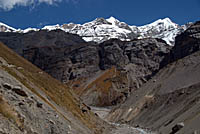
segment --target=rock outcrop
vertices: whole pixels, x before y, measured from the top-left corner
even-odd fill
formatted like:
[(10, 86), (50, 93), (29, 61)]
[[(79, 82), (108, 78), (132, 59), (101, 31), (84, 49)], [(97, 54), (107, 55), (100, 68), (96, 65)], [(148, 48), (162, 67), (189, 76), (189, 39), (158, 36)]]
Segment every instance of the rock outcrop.
[(34, 64), (55, 78), (63, 82), (72, 87), (77, 94), (81, 97), (84, 102), (90, 105), (105, 106), (115, 105), (126, 100), (130, 93), (131, 92), (137, 89), (150, 78), (159, 69), (159, 65), (165, 54), (169, 52), (170, 48), (163, 40), (150, 38), (130, 41), (122, 41), (115, 39), (110, 40), (100, 44), (88, 43), (82, 40), (79, 36), (66, 33), (60, 30), (54, 31), (41, 31), (24, 34), (10, 33), (0, 33), (0, 39), (1, 41)]

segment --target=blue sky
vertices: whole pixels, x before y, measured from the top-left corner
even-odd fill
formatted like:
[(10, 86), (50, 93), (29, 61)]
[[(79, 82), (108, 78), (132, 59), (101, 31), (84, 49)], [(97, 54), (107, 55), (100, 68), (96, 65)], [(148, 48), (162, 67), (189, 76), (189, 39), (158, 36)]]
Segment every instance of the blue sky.
[(77, 23), (82, 23), (90, 21), (98, 17), (102, 17), (107, 18), (113, 16), (118, 19), (132, 25), (143, 25), (151, 22), (161, 18), (169, 17), (173, 21), (179, 24), (184, 24), (188, 22), (192, 22), (200, 20), (200, 0), (0, 0), (0, 21), (16, 28), (20, 28), (35, 27), (39, 28), (45, 25), (56, 24), (60, 24), (72, 22)]

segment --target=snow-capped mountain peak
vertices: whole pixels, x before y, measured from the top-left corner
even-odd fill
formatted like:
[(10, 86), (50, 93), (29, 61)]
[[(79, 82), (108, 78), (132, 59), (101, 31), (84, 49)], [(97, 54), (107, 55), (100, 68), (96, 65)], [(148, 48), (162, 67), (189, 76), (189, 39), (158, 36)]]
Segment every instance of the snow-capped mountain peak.
[(175, 38), (178, 34), (184, 30), (182, 27), (177, 24), (173, 22), (168, 18), (163, 18), (165, 19), (160, 19), (152, 23), (142, 26), (138, 27), (140, 34), (140, 38), (148, 37), (159, 38), (165, 40), (169, 45), (173, 45)]
[(5, 24), (0, 22), (0, 31), (3, 32), (11, 32), (16, 31), (16, 29)]
[(159, 20), (154, 22), (154, 23), (151, 24), (155, 26), (160, 25), (164, 25), (165, 28), (171, 28), (172, 27), (176, 28), (179, 26), (177, 24), (171, 21), (171, 19), (167, 18), (163, 18), (165, 19), (159, 19)]
[(116, 25), (114, 24), (121, 22), (115, 18), (113, 16), (109, 17), (111, 18), (105, 19), (113, 25)]
[(117, 38), (123, 40), (130, 40), (134, 38), (135, 38), (135, 34), (131, 31), (133, 30), (126, 24), (127, 23), (121, 22), (113, 17), (111, 17), (107, 19), (101, 18), (97, 18), (94, 20), (81, 25), (82, 24), (75, 24), (71, 23), (62, 25), (62, 27), (61, 29), (67, 32), (73, 33), (82, 36), (84, 40), (89, 41), (94, 41), (99, 43), (109, 39), (112, 38)]
[[(131, 26), (127, 24), (124, 22), (122, 22), (112, 16), (106, 19), (102, 18), (97, 18), (93, 21), (82, 24), (77, 24), (71, 23), (60, 25), (59, 24), (55, 25), (51, 25), (43, 27), (42, 29), (45, 30), (51, 31), (52, 30), (60, 29), (66, 32), (77, 34), (82, 37), (85, 41), (92, 41), (97, 42), (99, 43), (112, 38), (116, 38), (122, 40), (131, 40), (137, 38), (141, 39), (142, 38), (159, 38), (165, 40), (169, 45), (173, 45), (174, 43), (175, 38), (180, 32), (184, 31), (187, 27), (186, 25), (184, 26), (180, 26), (177, 24), (173, 22), (168, 18), (160, 19), (156, 21), (146, 25), (142, 26)], [(1, 23), (0, 24), (0, 31), (3, 32), (19, 32), (26, 33), (30, 31), (39, 31), (40, 29), (32, 28), (28, 28), (24, 30), (17, 29), (17, 30), (5, 24)]]
[(170, 18), (166, 17), (168, 18), (161, 19), (162, 21), (167, 23), (174, 24), (176, 24), (172, 22)]
[(160, 19), (152, 23), (142, 26), (138, 27), (138, 28), (142, 30), (142, 29), (147, 30), (149, 30), (153, 28), (153, 29), (162, 30), (167, 29), (180, 27), (178, 25), (172, 22), (169, 18), (164, 18), (166, 19)]
[(82, 36), (85, 41), (94, 41), (99, 43), (109, 39), (111, 38), (115, 38), (123, 40), (131, 40), (137, 38), (148, 38), (150, 37), (155, 38), (159, 38), (164, 40), (170, 45), (174, 45), (174, 42), (176, 35), (185, 30), (184, 28), (173, 22), (168, 18), (160, 19), (152, 23), (142, 26), (136, 27), (138, 26), (131, 26), (127, 24), (124, 22), (122, 22), (115, 18), (111, 16), (111, 17), (106, 19), (102, 18), (97, 18), (94, 20), (90, 22), (80, 25), (82, 24), (75, 24), (69, 23), (71, 24), (66, 24), (63, 28), (64, 31), (76, 34)]

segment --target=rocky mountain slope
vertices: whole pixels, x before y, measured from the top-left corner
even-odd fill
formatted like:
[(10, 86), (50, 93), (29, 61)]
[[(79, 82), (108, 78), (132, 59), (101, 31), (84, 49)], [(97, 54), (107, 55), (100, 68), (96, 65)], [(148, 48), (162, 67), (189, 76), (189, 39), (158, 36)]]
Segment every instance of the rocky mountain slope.
[(49, 31), (42, 30), (44, 31), (30, 32), (25, 34), (19, 33), (0, 33), (0, 41), (4, 42), (8, 46), (37, 66), (55, 78), (65, 83), (74, 89), (75, 93), (86, 103), (90, 105), (101, 106), (106, 106), (115, 105), (126, 100), (132, 90), (136, 90), (144, 83), (159, 69), (159, 65), (165, 55), (169, 52), (170, 48), (163, 40), (150, 38), (144, 39), (138, 39), (130, 41), (110, 40), (100, 44), (88, 43), (81, 39), (81, 37), (67, 33), (61, 30)]
[(70, 88), (64, 85), (27, 61), (18, 55), (2, 44), (0, 44), (0, 133), (5, 134), (5, 133), (14, 134), (75, 134), (79, 133), (84, 134), (98, 134), (107, 133), (110, 128), (109, 124), (101, 120), (98, 116), (91, 112), (89, 107), (79, 101), (76, 97), (70, 90)]
[(126, 123), (133, 126), (147, 127), (156, 130), (160, 133), (165, 134), (194, 134), (200, 132), (199, 126), (200, 118), (200, 109), (199, 105), (200, 99), (200, 47), (200, 22), (197, 22), (180, 35), (176, 37), (176, 42), (175, 47), (173, 47), (168, 55), (166, 56), (161, 64), (160, 68), (162, 68), (156, 75), (138, 90), (132, 93), (128, 100), (123, 104), (117, 108), (112, 111), (107, 118), (114, 122)]
[[(181, 26), (178, 25), (173, 22), (168, 18), (160, 19), (150, 24), (149, 24), (142, 26), (131, 26), (125, 23), (126, 22), (121, 22), (115, 18), (111, 17), (107, 19), (102, 18), (98, 18), (90, 22), (88, 22), (84, 24), (76, 24), (72, 23), (60, 25), (55, 25), (45, 26), (41, 29), (45, 30), (50, 30), (48, 31), (59, 29), (70, 33), (77, 34), (83, 38), (87, 42), (91, 41), (99, 43), (101, 43), (104, 41), (111, 39), (117, 39), (129, 41), (135, 39), (149, 38), (149, 37), (153, 38), (157, 38), (165, 40), (169, 45), (174, 45), (174, 40), (177, 35), (184, 31), (187, 27), (187, 25)], [(39, 31), (40, 29), (32, 28), (28, 28), (24, 30), (17, 29), (17, 30), (6, 25), (2, 23), (0, 25), (1, 29), (0, 30), (2, 32), (15, 32), (26, 33), (32, 31)]]

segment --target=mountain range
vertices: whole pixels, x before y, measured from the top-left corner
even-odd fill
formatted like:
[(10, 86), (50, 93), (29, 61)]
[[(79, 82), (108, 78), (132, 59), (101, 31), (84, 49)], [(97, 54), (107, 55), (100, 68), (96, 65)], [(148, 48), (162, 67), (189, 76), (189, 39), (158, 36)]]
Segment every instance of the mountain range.
[[(162, 39), (166, 41), (168, 45), (174, 45), (174, 43), (175, 37), (186, 29), (187, 29), (188, 25), (184, 25), (180, 26), (177, 24), (173, 22), (168, 18), (160, 19), (150, 24), (149, 24), (142, 26), (132, 26), (120, 21), (113, 17), (111, 17), (107, 19), (102, 18), (98, 18), (90, 22), (89, 22), (82, 24), (76, 24), (72, 23), (60, 25), (53, 25), (45, 26), (41, 29), (50, 31), (53, 30), (60, 29), (66, 32), (77, 34), (83, 38), (86, 42), (93, 41), (99, 43), (113, 38), (122, 40), (123, 41), (129, 41), (135, 39), (149, 38), (149, 37)], [(5, 32), (15, 32), (26, 33), (32, 31), (39, 31), (40, 29), (34, 28), (29, 28), (22, 30), (13, 28), (5, 24), (1, 23), (0, 24), (0, 31)]]
[(200, 133), (199, 123), (200, 121), (200, 54), (200, 21), (180, 26), (174, 23), (168, 18), (158, 20), (150, 24), (143, 26), (130, 26), (112, 17), (107, 19), (98, 18), (93, 21), (83, 24), (67, 24), (50, 26), (46, 26), (41, 29), (31, 28), (23, 30), (13, 28), (1, 23), (0, 42), (0, 133), (33, 134), (65, 133), (102, 134), (193, 134)]

